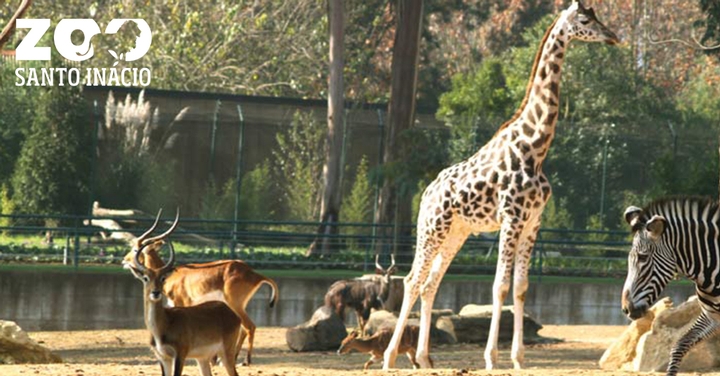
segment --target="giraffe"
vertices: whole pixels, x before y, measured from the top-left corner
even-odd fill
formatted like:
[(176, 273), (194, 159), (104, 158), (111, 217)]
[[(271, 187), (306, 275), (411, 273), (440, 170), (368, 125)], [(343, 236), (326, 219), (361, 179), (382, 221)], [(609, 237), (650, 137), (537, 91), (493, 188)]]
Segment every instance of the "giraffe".
[(415, 255), (411, 270), (405, 278), (404, 299), (393, 336), (384, 355), (384, 369), (394, 368), (401, 333), (407, 323), (408, 315), (418, 296), (421, 295), (421, 316), (417, 358), (422, 367), (429, 367), (429, 342), (431, 310), (439, 284), (453, 258), (471, 233), (499, 231), (499, 255), (493, 288), (493, 304), (491, 325), (484, 355), (487, 370), (497, 368), (497, 344), (501, 311), (513, 274), (514, 316), (514, 328), (511, 355), (515, 369), (521, 369), (524, 361), (523, 328), (524, 299), (528, 286), (528, 269), (531, 251), (539, 228), (542, 211), (551, 194), (551, 187), (542, 170), (542, 163), (546, 156), (553, 138), (558, 113), (560, 73), (567, 46), (572, 39), (613, 44), (619, 43), (618, 37), (597, 19), (592, 8), (586, 8), (579, 2), (575, 1), (557, 17), (546, 33), (536, 55), (530, 79), (524, 99), (513, 117), (502, 125), (486, 145), (468, 159), (443, 170), (423, 193), (417, 223), (417, 239)]

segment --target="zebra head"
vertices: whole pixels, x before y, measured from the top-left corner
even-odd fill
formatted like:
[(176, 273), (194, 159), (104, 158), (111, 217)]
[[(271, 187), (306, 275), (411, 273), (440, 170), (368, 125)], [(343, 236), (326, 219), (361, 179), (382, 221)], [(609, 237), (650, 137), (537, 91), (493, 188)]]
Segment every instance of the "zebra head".
[(632, 229), (633, 235), (632, 247), (628, 257), (628, 272), (622, 294), (622, 310), (629, 318), (634, 320), (642, 317), (657, 299), (660, 293), (672, 278), (674, 274), (676, 265), (672, 249), (668, 247), (662, 236), (667, 226), (667, 221), (663, 216), (654, 215), (648, 219), (648, 214), (639, 208), (632, 206), (626, 209), (625, 218)]

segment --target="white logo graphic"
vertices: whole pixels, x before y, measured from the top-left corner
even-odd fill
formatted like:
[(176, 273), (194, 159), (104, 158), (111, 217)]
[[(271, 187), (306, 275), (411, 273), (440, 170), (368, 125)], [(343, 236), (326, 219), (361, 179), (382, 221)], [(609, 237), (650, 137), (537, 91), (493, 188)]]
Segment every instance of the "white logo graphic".
[[(108, 35), (116, 34), (127, 22), (134, 23), (139, 33), (135, 41), (135, 46), (128, 51), (119, 53), (111, 49), (107, 51), (114, 59), (113, 68), (86, 68), (85, 84), (96, 86), (114, 85), (133, 86), (146, 86), (150, 84), (151, 77), (149, 68), (127, 68), (117, 71), (115, 67), (122, 61), (130, 62), (138, 60), (147, 54), (152, 43), (152, 31), (144, 19), (114, 19), (109, 22), (105, 29), (103, 34)], [(99, 26), (94, 19), (63, 19), (56, 26), (53, 37), (55, 49), (67, 60), (77, 62), (85, 61), (93, 57), (95, 53), (95, 49), (92, 43), (92, 38), (102, 32)], [(51, 48), (37, 45), (51, 26), (51, 19), (17, 19), (15, 28), (22, 29), (30, 29), (16, 49), (15, 58), (19, 61), (39, 60), (46, 61), (51, 59)], [(53, 71), (65, 72), (66, 68), (40, 68), (41, 72), (37, 73), (35, 68), (16, 68), (17, 86), (53, 86)], [(70, 68), (67, 75), (69, 84), (73, 86), (79, 84), (80, 70), (76, 68)], [(71, 36), (78, 31), (82, 34), (82, 42), (77, 45), (73, 43)], [(61, 72), (59, 85), (63, 86), (65, 82)]]

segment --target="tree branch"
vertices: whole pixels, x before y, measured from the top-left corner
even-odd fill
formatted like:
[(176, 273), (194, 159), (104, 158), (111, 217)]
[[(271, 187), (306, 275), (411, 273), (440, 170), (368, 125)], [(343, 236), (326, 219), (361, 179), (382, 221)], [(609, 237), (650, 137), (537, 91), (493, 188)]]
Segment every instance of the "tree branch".
[(706, 46), (702, 44), (696, 36), (694, 29), (691, 33), (692, 42), (677, 38), (673, 38), (661, 40), (655, 39), (648, 33), (647, 38), (650, 43), (654, 45), (659, 44), (676, 43), (680, 43), (694, 49), (705, 50), (712, 50), (720, 48), (720, 44), (712, 46)]
[(17, 19), (23, 16), (31, 4), (33, 0), (23, 0), (20, 6), (0, 34), (0, 51), (2, 49), (9, 39), (15, 29)]

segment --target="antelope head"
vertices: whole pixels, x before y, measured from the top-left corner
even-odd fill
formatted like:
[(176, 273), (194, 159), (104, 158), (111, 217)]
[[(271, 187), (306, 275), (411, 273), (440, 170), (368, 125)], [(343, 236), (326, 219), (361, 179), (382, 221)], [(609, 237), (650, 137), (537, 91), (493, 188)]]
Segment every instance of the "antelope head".
[(158, 236), (148, 237), (157, 227), (162, 212), (162, 208), (158, 213), (153, 225), (144, 233), (131, 241), (131, 249), (124, 258), (122, 263), (124, 268), (130, 268), (137, 258), (142, 265), (156, 269), (162, 267), (164, 264), (159, 256), (160, 249), (165, 242), (164, 239), (168, 237), (177, 227), (179, 219), (179, 209), (176, 213), (175, 220), (168, 230)]
[(355, 341), (355, 340), (359, 335), (359, 331), (355, 330), (354, 330), (348, 334), (346, 338), (342, 340), (341, 344), (337, 351), (337, 355), (345, 354), (351, 351), (353, 349), (348, 345), (350, 344)]
[(175, 259), (175, 252), (172, 243), (168, 243), (170, 248), (170, 254), (167, 263), (158, 269), (148, 268), (141, 263), (139, 259), (141, 252), (136, 252), (132, 264), (128, 264), (127, 267), (135, 277), (143, 283), (144, 289), (144, 298), (153, 303), (161, 301), (163, 294), (163, 285), (168, 274), (172, 272)]
[(378, 294), (378, 298), (383, 306), (385, 301), (388, 297), (390, 289), (390, 284), (392, 275), (397, 271), (395, 264), (394, 254), (391, 254), (391, 264), (386, 271), (379, 263), (379, 255), (376, 255), (375, 262), (376, 260), (376, 274), (381, 277), (380, 294)]

